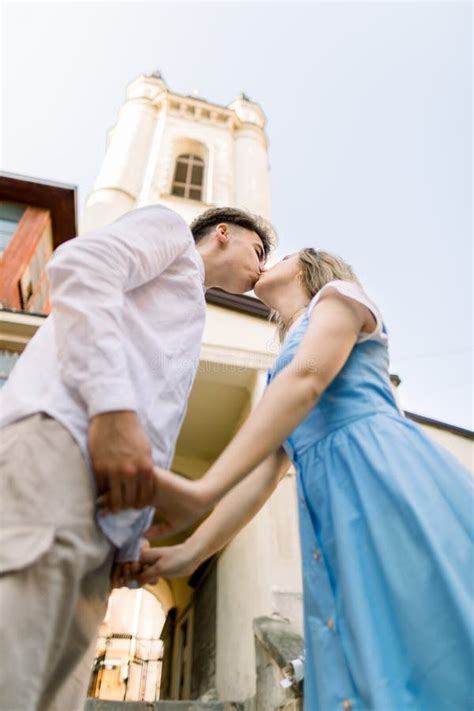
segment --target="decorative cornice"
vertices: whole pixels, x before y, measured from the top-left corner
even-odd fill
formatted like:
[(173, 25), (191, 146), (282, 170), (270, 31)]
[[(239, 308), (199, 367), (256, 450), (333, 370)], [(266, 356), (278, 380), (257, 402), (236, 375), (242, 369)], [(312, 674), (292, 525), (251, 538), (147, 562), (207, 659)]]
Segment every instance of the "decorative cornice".
[[(186, 95), (171, 91), (162, 79), (148, 75), (142, 75), (132, 82), (127, 89), (126, 102), (136, 102), (144, 101), (153, 106), (155, 110), (163, 109), (172, 115), (222, 127), (230, 126), (235, 130), (253, 127), (259, 131), (264, 132), (266, 121), (265, 115), (259, 104), (238, 98), (228, 106), (221, 105), (193, 95)], [(241, 104), (248, 103), (252, 110), (241, 110)], [(252, 111), (255, 115), (256, 119), (252, 118)]]
[(257, 370), (267, 371), (272, 365), (275, 359), (276, 353), (269, 351), (265, 353), (246, 349), (237, 349), (234, 347), (230, 347), (211, 345), (203, 343), (200, 354), (200, 364), (198, 367), (198, 372), (206, 372), (206, 363), (215, 364), (222, 364), (231, 368)]
[(30, 312), (21, 311), (0, 307), (0, 348), (13, 351), (21, 352), (26, 346), (46, 318), (46, 314), (34, 314)]

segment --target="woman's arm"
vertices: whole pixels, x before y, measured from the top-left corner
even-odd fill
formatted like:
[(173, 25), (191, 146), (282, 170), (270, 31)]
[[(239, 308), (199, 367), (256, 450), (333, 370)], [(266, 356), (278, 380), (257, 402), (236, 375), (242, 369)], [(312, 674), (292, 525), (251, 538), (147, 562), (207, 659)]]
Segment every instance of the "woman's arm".
[(322, 297), (314, 309), (304, 338), (293, 361), (277, 375), (264, 394), (262, 399), (225, 450), (199, 482), (204, 502), (217, 501), (238, 482), (257, 466), (271, 452), (278, 448), (301, 422), (345, 364), (354, 346), (366, 318), (366, 307), (331, 292)]
[[(219, 503), (209, 516), (184, 543), (176, 546), (152, 548), (144, 548), (139, 562), (145, 566), (143, 572), (135, 578), (142, 584), (153, 584), (160, 576), (175, 577), (191, 574), (200, 564), (225, 546), (258, 512), (273, 492), (282, 476), (289, 470), (289, 459), (282, 448), (271, 454), (247, 477), (233, 488)], [(155, 537), (162, 538), (164, 534), (159, 524), (146, 534), (149, 539)]]
[[(347, 299), (332, 291), (323, 295), (314, 309), (304, 338), (293, 361), (279, 373), (268, 388), (259, 404), (252, 412), (232, 441), (204, 476), (196, 481), (190, 481), (166, 471), (155, 468), (154, 489), (149, 501), (165, 521), (160, 534), (162, 538), (186, 529), (210, 510), (234, 486), (251, 472), (272, 453), (276, 451), (301, 422), (345, 364), (356, 342), (367, 315), (366, 307), (351, 299)], [(109, 496), (106, 494), (99, 498), (100, 509), (104, 514), (109, 508)]]

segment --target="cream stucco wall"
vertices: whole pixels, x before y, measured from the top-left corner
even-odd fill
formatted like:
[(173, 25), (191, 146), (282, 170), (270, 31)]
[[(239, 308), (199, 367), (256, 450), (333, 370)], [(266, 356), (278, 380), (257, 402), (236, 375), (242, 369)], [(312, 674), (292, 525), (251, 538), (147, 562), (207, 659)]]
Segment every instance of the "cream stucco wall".
[(452, 432), (429, 425), (420, 425), (429, 437), (434, 441), (439, 444), (447, 450), (462, 463), (465, 468), (472, 473), (474, 473), (474, 440), (461, 436)]
[(251, 698), (256, 692), (256, 666), (253, 621), (258, 616), (276, 614), (291, 620), (302, 630), (302, 587), (296, 497), (294, 474), (288, 474), (280, 483), (271, 498), (253, 520), (242, 530), (226, 548), (218, 560), (217, 641), (217, 652), (216, 679), (219, 698), (241, 700)]

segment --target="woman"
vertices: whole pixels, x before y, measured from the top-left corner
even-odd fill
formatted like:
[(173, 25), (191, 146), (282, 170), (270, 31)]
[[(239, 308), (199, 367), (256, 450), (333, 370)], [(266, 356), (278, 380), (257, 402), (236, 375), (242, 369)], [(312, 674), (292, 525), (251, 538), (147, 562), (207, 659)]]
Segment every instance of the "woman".
[(468, 711), (471, 707), (472, 623), (468, 580), (472, 574), (470, 530), (472, 517), (471, 476), (447, 453), (400, 413), (390, 387), (387, 333), (377, 307), (367, 298), (349, 265), (327, 253), (306, 248), (264, 272), (254, 289), (259, 298), (278, 313), (280, 335), (284, 338), (281, 352), (269, 374), (266, 393), (232, 442), (200, 481), (190, 482), (158, 470), (154, 503), (166, 520), (149, 534), (160, 539), (185, 528), (219, 500), (212, 513), (183, 545), (143, 551), (142, 562), (147, 566), (138, 577), (141, 583), (155, 581), (158, 576), (185, 575), (220, 548), (258, 511), (288, 467), (288, 456), (296, 467), (304, 576), (305, 704), (307, 711), (365, 710), (378, 711)]

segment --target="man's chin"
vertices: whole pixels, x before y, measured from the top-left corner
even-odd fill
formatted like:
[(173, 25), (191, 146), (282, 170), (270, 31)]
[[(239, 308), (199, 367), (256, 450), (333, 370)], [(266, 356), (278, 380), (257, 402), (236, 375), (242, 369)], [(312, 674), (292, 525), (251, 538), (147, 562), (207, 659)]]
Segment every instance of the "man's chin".
[(245, 284), (241, 284), (237, 285), (229, 286), (223, 290), (233, 294), (245, 294), (252, 291), (256, 294), (256, 290), (258, 283), (259, 279), (255, 280), (253, 279)]

